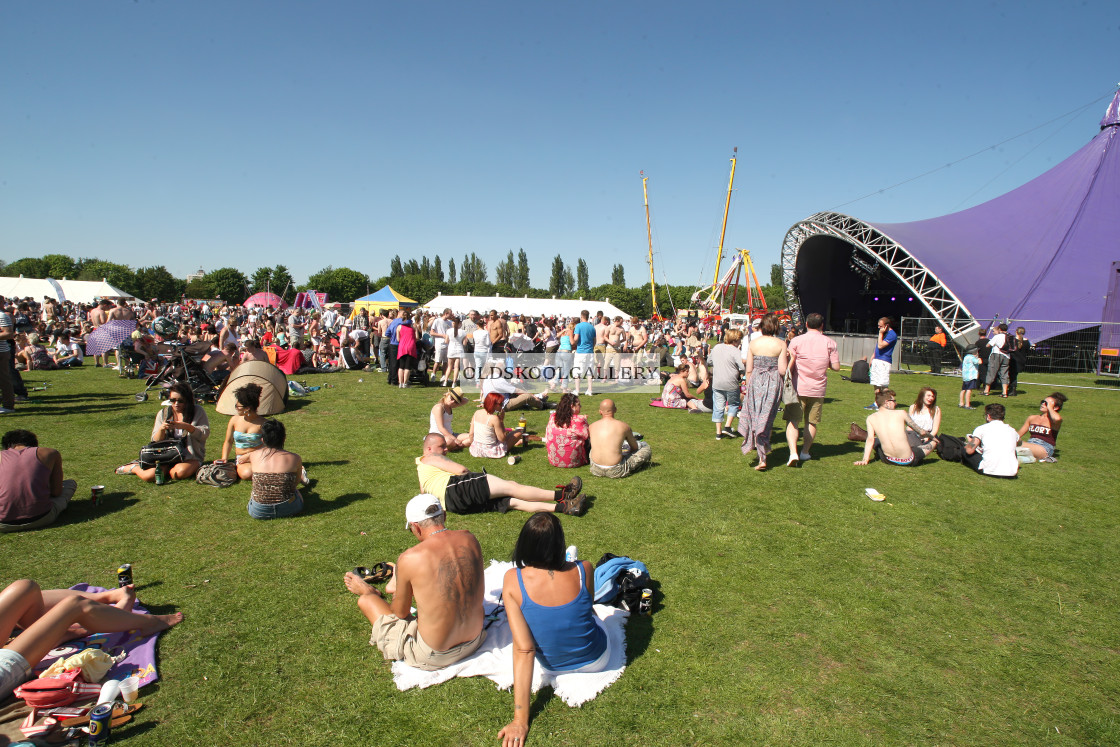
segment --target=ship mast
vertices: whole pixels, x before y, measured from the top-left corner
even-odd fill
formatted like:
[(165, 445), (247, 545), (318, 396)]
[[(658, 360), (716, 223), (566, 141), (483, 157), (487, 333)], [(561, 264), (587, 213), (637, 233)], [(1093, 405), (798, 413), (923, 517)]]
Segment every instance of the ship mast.
[(647, 182), (649, 178), (644, 176), (644, 171), (640, 171), (643, 184), (643, 192), (647, 226), (648, 250), (647, 260), (650, 276), (652, 301), (651, 314), (651, 318), (656, 319), (660, 319), (659, 307), (657, 299), (653, 260), (653, 254), (652, 237)]
[(730, 160), (731, 164), (729, 183), (725, 205), (718, 251), (713, 282), (713, 286), (719, 283), (720, 277), (720, 268), (722, 257), (724, 241), (735, 174), (737, 147), (733, 148), (733, 155)]

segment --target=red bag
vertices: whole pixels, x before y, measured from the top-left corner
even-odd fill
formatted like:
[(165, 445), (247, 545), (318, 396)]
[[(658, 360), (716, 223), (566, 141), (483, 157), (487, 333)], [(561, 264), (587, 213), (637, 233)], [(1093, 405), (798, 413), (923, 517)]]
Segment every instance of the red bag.
[(21, 698), (32, 708), (49, 708), (65, 706), (71, 704), (79, 697), (84, 681), (80, 679), (81, 675), (80, 669), (66, 671), (56, 677), (42, 677), (26, 682), (14, 691), (15, 696)]

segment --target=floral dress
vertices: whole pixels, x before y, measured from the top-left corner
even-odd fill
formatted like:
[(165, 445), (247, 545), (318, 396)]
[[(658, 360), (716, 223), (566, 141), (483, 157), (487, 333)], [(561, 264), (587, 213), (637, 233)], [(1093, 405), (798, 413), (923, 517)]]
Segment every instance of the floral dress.
[(555, 421), (555, 410), (550, 414), (545, 436), (545, 442), (549, 464), (555, 467), (572, 468), (584, 466), (589, 463), (588, 454), (589, 432), (587, 417), (581, 414), (573, 417), (568, 427), (558, 426)]
[(684, 397), (681, 387), (670, 380), (664, 387), (661, 398), (664, 408), (683, 409), (687, 407), (687, 401)]
[(778, 371), (778, 358), (774, 356), (757, 356), (753, 358), (754, 366), (740, 413), (739, 431), (744, 438), (741, 448), (744, 455), (756, 448), (761, 455), (769, 454), (771, 450), (771, 432), (783, 386), (783, 380)]

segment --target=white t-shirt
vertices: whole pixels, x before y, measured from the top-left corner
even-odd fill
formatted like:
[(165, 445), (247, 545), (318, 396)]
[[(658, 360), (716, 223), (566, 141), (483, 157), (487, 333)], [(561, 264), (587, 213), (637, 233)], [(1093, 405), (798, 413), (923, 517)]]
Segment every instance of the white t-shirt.
[(472, 334), (474, 345), (475, 353), (488, 353), (492, 347), (488, 330), (484, 328), (477, 328)]
[(1010, 477), (1017, 474), (1019, 466), (1016, 451), (1018, 435), (1016, 430), (1002, 421), (990, 421), (976, 428), (971, 435), (981, 441), (980, 448), (982, 455), (979, 471), (987, 475), (1003, 477)]
[(75, 355), (78, 361), (84, 361), (84, 357), (82, 347), (77, 343), (72, 341), (64, 344), (61, 340), (56, 343), (56, 353), (58, 357), (63, 357), (71, 355)]
[(447, 335), (448, 331), (451, 327), (451, 323), (440, 317), (433, 320), (429, 327), (429, 332), (432, 333), (433, 343), (437, 346), (447, 346), (448, 340), (442, 337), (437, 337), (436, 334)]
[(1006, 357), (1008, 355), (1001, 350), (1006, 344), (1007, 333), (998, 333), (990, 339), (991, 350), (991, 354)]

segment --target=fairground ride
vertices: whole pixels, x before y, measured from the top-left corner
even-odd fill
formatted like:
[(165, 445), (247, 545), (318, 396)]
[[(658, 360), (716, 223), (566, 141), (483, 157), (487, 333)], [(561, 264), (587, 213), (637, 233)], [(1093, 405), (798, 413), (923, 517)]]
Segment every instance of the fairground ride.
[(663, 318), (660, 312), (658, 303), (653, 261), (653, 247), (647, 183), (648, 177), (644, 177), (644, 171), (640, 171), (640, 175), (642, 179), (647, 228), (648, 248), (647, 260), (650, 276), (652, 302), (651, 309), (651, 318), (655, 321), (662, 321)]
[[(736, 249), (735, 257), (727, 271), (721, 277), (720, 272), (724, 247), (724, 243), (736, 168), (736, 147), (730, 160), (731, 165), (729, 181), (712, 285), (698, 289), (691, 298), (693, 304), (712, 314), (726, 314), (735, 312), (741, 276), (746, 272), (746, 297), (745, 312), (752, 317), (760, 316), (767, 313), (768, 309), (748, 250)], [(730, 304), (726, 303), (729, 290), (731, 295)]]

